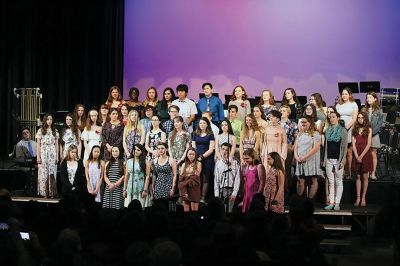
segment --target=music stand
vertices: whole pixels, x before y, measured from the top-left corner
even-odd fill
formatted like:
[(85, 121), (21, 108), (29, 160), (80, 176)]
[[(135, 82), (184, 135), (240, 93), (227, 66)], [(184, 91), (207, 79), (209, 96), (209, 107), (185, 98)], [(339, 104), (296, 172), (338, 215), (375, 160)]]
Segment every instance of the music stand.
[(307, 103), (307, 96), (297, 96), (297, 98), (299, 102), (302, 106), (305, 106)]
[(352, 93), (359, 93), (359, 87), (357, 82), (339, 82), (338, 85), (339, 93), (341, 94), (343, 90), (343, 89), (348, 88), (350, 89)]
[(379, 93), (380, 91), (380, 81), (361, 81), (360, 84), (360, 92), (363, 93), (374, 92)]

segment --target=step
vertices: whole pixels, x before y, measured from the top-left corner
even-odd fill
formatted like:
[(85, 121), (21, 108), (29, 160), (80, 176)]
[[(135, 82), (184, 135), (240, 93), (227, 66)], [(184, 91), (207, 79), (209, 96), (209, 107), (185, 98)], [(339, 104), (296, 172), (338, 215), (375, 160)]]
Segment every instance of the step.
[(327, 224), (322, 224), (322, 226), (323, 226), (325, 230), (334, 231), (351, 231), (352, 226), (350, 225)]
[(320, 244), (320, 245), (327, 246), (349, 246), (351, 245), (351, 241), (347, 240), (339, 239), (323, 239)]

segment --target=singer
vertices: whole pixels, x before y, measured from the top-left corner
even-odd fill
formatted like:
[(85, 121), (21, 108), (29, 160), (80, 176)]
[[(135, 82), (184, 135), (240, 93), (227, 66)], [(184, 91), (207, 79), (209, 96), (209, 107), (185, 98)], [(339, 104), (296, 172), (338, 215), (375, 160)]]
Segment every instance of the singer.
[(221, 154), (222, 158), (217, 161), (215, 166), (214, 175), (214, 193), (215, 197), (219, 197), (224, 203), (225, 207), (227, 213), (231, 213), (234, 205), (237, 194), (239, 189), (240, 181), (240, 173), (239, 175), (240, 168), (239, 164), (234, 158), (230, 156), (230, 150), (232, 146), (228, 143), (223, 143), (221, 146)]

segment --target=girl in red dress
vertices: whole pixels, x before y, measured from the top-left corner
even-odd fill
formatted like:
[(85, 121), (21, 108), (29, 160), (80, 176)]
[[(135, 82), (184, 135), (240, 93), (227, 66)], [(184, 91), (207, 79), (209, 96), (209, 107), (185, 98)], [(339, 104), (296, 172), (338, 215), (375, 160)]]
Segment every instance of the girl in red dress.
[[(372, 132), (371, 125), (368, 118), (368, 113), (362, 112), (357, 115), (357, 120), (352, 131), (352, 147), (354, 154), (352, 165), (352, 171), (356, 172), (357, 175), (356, 180), (356, 188), (357, 198), (354, 204), (356, 206), (366, 206), (366, 196), (368, 185), (368, 172), (373, 171), (373, 166), (371, 153), (370, 146), (371, 148)], [(362, 177), (362, 183), (361, 180), (361, 175)]]

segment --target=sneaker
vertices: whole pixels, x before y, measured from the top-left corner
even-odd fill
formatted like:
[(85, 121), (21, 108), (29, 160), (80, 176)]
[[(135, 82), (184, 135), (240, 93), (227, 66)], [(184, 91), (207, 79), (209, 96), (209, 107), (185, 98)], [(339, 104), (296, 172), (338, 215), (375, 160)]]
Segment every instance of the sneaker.
[(376, 175), (371, 175), (370, 178), (372, 180), (377, 180), (377, 179)]
[(340, 210), (340, 205), (335, 205), (333, 209), (337, 211)]
[(333, 210), (335, 206), (332, 204), (330, 204), (323, 209), (327, 210)]

